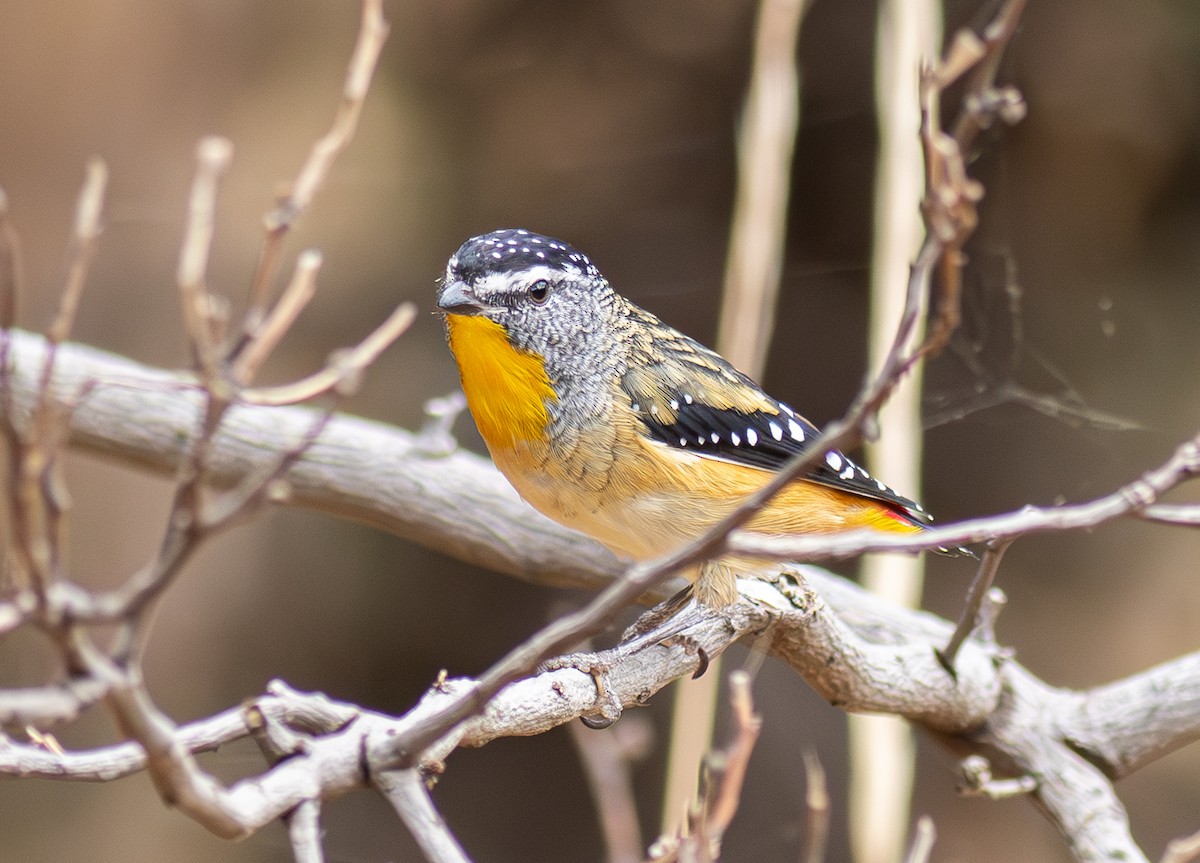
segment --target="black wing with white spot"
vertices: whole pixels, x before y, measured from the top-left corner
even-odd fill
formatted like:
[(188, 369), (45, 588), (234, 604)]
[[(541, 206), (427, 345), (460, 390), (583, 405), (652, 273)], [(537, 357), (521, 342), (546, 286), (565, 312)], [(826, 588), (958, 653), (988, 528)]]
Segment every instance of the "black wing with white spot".
[[(672, 420), (664, 421), (659, 412), (638, 411), (651, 437), (670, 446), (695, 452), (700, 455), (769, 470), (777, 470), (793, 457), (807, 450), (820, 433), (814, 426), (782, 403), (777, 403), (778, 413), (764, 411), (746, 412), (730, 409), (718, 409), (681, 394), (670, 403), (679, 405)], [(824, 485), (885, 502), (917, 524), (926, 524), (932, 519), (917, 503), (898, 494), (839, 451), (833, 450), (826, 453), (823, 461), (809, 470), (807, 478)]]
[[(620, 384), (650, 437), (665, 444), (700, 455), (767, 470), (778, 470), (792, 457), (807, 450), (819, 435), (818, 429), (788, 406), (766, 395), (758, 385), (715, 353), (632, 305), (630, 311), (640, 317), (645, 326), (637, 332), (655, 334), (647, 344), (641, 346)], [(911, 522), (922, 526), (932, 520), (920, 505), (885, 486), (838, 450), (830, 450), (819, 464), (810, 469), (806, 479), (886, 503)]]

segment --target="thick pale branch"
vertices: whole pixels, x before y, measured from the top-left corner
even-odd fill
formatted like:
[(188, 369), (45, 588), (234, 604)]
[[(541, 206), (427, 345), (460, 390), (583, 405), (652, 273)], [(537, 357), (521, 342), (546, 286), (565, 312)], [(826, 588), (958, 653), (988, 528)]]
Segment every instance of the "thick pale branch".
[(785, 622), (775, 626), (763, 648), (788, 662), (815, 690), (834, 705), (853, 712), (881, 712), (899, 715), (934, 729), (957, 733), (984, 723), (1001, 697), (1001, 685), (995, 670), (996, 656), (971, 641), (959, 656), (959, 674), (953, 678), (938, 661), (936, 651), (954, 628), (937, 617), (887, 604), (887, 622), (882, 625), (853, 625), (840, 615), (824, 592), (825, 579), (811, 578), (818, 572), (804, 567), (802, 581), (785, 571), (771, 585), (757, 580), (740, 580), (738, 589), (744, 595), (783, 614)]
[(1016, 775), (1030, 775), (1037, 783), (1032, 797), (1068, 843), (1076, 861), (1126, 861), (1132, 863), (1148, 860), (1131, 837), (1127, 814), (1108, 778), (1063, 741), (1069, 734), (1064, 724), (1072, 715), (1067, 694), (1043, 683), (1018, 665), (1011, 662), (1004, 667), (1005, 696), (996, 712), (978, 732), (965, 738), (982, 747), (995, 749), (997, 766)]
[(1178, 748), (1200, 738), (1200, 651), (1180, 657), (1119, 681), (1070, 696), (1071, 711), (1064, 713), (1062, 734), (1065, 742), (1098, 767), (1110, 778), (1121, 778)]
[[(827, 698), (846, 709), (896, 712), (941, 732), (949, 743), (966, 751), (987, 751), (999, 765), (1037, 776), (1036, 798), (1082, 854), (1086, 847), (1121, 847), (1128, 833), (1122, 810), (1102, 772), (1090, 760), (1119, 776), (1196, 737), (1195, 722), (1151, 721), (1149, 712), (1172, 701), (1188, 710), (1200, 688), (1200, 663), (1188, 657), (1088, 694), (1053, 690), (975, 639), (964, 643), (953, 680), (938, 663), (933, 648), (944, 645), (953, 626), (929, 614), (898, 609), (819, 569), (803, 567), (799, 578), (782, 574), (775, 583), (742, 581), (743, 594), (778, 617), (761, 641), (763, 648), (787, 661)], [(379, 525), (457, 556), (547, 584), (607, 585), (621, 572), (618, 563), (591, 543), (534, 515), (485, 461), (466, 454), (430, 454), (418, 437), (353, 418), (338, 417), (288, 475), (295, 502)], [(184, 377), (143, 368), (116, 357), (68, 344), (60, 349), (56, 386), (72, 393), (85, 381), (100, 379), (72, 417), (74, 439), (83, 446), (168, 471), (179, 457), (201, 404)], [(513, 682), (478, 716), (426, 751), (424, 758), (441, 758), (456, 745), (477, 745), (508, 734), (534, 734), (599, 708), (593, 677), (569, 668)], [(281, 763), (263, 776), (228, 789), (229, 801), (243, 825), (264, 823), (304, 802), (360, 784), (357, 742), (335, 752), (333, 741), (352, 734), (360, 719), (343, 731), (314, 739), (313, 752)], [(230, 483), (267, 463), (312, 421), (313, 412), (299, 408), (236, 408), (212, 446), (211, 463), (216, 476)], [(604, 680), (626, 707), (699, 664), (695, 654), (657, 647), (632, 657), (622, 655)], [(104, 758), (21, 750), (19, 766), (11, 743), (0, 751), (3, 772), (95, 779), (139, 769), (135, 746), (120, 750), (116, 769)], [(16, 332), (13, 347), (19, 368), (13, 382), (16, 404), (28, 412), (45, 346), (39, 338)], [(457, 684), (398, 723), (378, 720), (388, 733), (371, 739), (381, 767), (394, 755), (388, 743), (467, 691)], [(716, 618), (695, 635), (712, 655), (762, 621), (754, 616), (743, 629)], [(1008, 517), (1021, 527), (1060, 528), (1095, 510), (1060, 519), (1058, 510), (1021, 512)], [(1169, 474), (1186, 475), (1195, 461), (1184, 447), (1151, 485)], [(1139, 485), (1126, 490), (1124, 509), (1148, 503)], [(1114, 703), (1128, 704), (1150, 700), (1136, 716), (1109, 710)], [(1104, 517), (1123, 506), (1110, 499), (1095, 505)], [(188, 730), (177, 732), (194, 749)]]
[[(65, 722), (75, 719), (85, 710), (104, 697), (107, 689), (102, 683), (92, 680), (81, 680), (33, 688), (0, 690), (0, 727), (21, 727)], [(5, 760), (0, 753), (0, 764)]]
[[(289, 503), (364, 522), (417, 542), (431, 543), (456, 558), (538, 583), (596, 589), (606, 586), (620, 570), (619, 562), (606, 550), (558, 527), (529, 508), (485, 459), (460, 450), (448, 454), (440, 447), (426, 449), (420, 437), (382, 424), (348, 416), (332, 418), (319, 439), (288, 474)], [(86, 382), (98, 382), (72, 416), (72, 444), (93, 452), (117, 457), (168, 476), (175, 475), (194, 429), (202, 400), (189, 374), (150, 368), (97, 349), (69, 343), (60, 348), (54, 383), (57, 394), (72, 395)], [(247, 475), (258, 475), (311, 427), (315, 412), (301, 407), (274, 408), (242, 406), (231, 410), (213, 443), (206, 469), (212, 481), (232, 486)], [(12, 348), (16, 362), (13, 397), (18, 410), (27, 413), (36, 396), (36, 372), (44, 358), (45, 342), (35, 335), (14, 330)]]

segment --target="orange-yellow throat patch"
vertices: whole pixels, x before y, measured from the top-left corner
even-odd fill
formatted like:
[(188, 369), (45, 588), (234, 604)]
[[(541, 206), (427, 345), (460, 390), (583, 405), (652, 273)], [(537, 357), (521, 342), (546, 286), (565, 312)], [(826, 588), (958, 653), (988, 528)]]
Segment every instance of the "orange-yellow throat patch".
[(516, 443), (540, 440), (544, 437), (548, 420), (547, 402), (557, 400), (540, 357), (514, 347), (501, 326), (482, 316), (451, 315), (446, 316), (450, 346), (458, 365), (465, 395), (478, 429), (490, 448), (512, 448)]

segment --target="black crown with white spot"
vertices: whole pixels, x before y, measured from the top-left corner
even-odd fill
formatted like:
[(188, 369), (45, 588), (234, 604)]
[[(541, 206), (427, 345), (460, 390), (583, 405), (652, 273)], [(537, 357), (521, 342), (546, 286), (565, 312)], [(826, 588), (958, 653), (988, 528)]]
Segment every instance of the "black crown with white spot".
[(600, 276), (600, 272), (586, 255), (563, 241), (521, 229), (502, 229), (468, 239), (449, 261), (449, 270), (456, 277), (469, 283), (483, 275), (499, 272), (517, 272), (533, 266), (550, 266), (574, 275)]

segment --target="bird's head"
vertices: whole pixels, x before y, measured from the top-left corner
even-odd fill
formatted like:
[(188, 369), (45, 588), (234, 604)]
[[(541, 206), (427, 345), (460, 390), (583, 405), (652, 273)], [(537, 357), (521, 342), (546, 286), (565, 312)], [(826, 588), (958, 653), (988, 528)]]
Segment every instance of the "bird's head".
[(450, 259), (438, 289), (438, 305), (446, 317), (450, 345), (458, 364), (470, 407), (489, 445), (507, 446), (516, 441), (540, 438), (553, 420), (566, 418), (571, 424), (603, 420), (611, 383), (623, 361), (616, 333), (621, 301), (586, 255), (562, 241), (520, 229), (503, 229), (469, 239)]
[(438, 292), (438, 306), (448, 317), (481, 318), (501, 327), (512, 346), (542, 358), (551, 379), (567, 377), (581, 356), (586, 356), (610, 316), (615, 296), (607, 281), (586, 255), (561, 240), (520, 229), (503, 229), (468, 239), (450, 259)]

